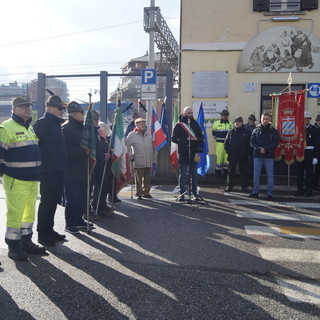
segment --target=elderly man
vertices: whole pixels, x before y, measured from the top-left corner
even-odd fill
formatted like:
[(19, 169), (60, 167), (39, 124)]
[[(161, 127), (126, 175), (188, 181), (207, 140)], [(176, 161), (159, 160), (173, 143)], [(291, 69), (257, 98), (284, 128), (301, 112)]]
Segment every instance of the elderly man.
[(228, 132), (224, 145), (226, 151), (228, 155), (229, 167), (227, 178), (227, 186), (225, 190), (227, 192), (231, 192), (234, 185), (234, 178), (236, 170), (237, 165), (239, 166), (241, 182), (242, 186), (242, 191), (246, 192), (248, 184), (248, 156), (251, 149), (250, 144), (250, 140), (251, 132), (244, 127), (243, 123), (243, 119), (241, 116), (237, 116), (234, 121), (234, 128)]
[(203, 141), (203, 135), (200, 127), (196, 120), (193, 117), (193, 112), (191, 107), (187, 106), (184, 110), (183, 114), (179, 116), (179, 122), (175, 126), (173, 130), (173, 134), (171, 139), (174, 143), (178, 144), (179, 162), (179, 189), (180, 195), (179, 200), (182, 201), (186, 200), (184, 196), (186, 192), (186, 179), (188, 167), (189, 169), (191, 180), (191, 191), (196, 200), (198, 200), (197, 183), (197, 172), (198, 164), (197, 159), (198, 153), (197, 153), (199, 145), (198, 146), (198, 141)]
[(42, 254), (47, 250), (43, 247), (40, 247), (32, 242), (33, 226), (35, 218), (35, 208), (38, 191), (38, 183), (40, 171), (41, 159), (41, 153), (38, 143), (38, 139), (31, 125), (31, 103), (27, 96), (21, 96), (14, 99), (12, 103), (12, 115), (11, 119), (4, 121), (0, 127), (0, 170), (3, 175), (3, 186), (6, 194), (7, 216), (7, 227), (5, 237), (5, 241), (9, 248), (8, 257), (16, 261), (28, 259), (28, 253), (33, 254)]
[(135, 173), (136, 189), (137, 200), (142, 200), (142, 198), (153, 198), (150, 194), (151, 184), (151, 176), (152, 168), (157, 162), (157, 154), (154, 145), (153, 139), (150, 133), (146, 129), (146, 120), (142, 118), (135, 119), (135, 127), (133, 131), (129, 133), (126, 141), (130, 160), (133, 161)]
[(46, 111), (43, 117), (38, 120), (34, 125), (34, 129), (39, 139), (39, 144), (42, 156), (42, 160), (40, 178), (40, 190), (41, 198), (38, 210), (38, 224), (37, 228), (38, 234), (38, 242), (46, 246), (54, 246), (56, 241), (64, 241), (65, 235), (58, 234), (54, 229), (54, 218), (57, 206), (61, 201), (63, 191), (64, 179), (64, 175), (67, 163), (67, 152), (61, 126), (64, 121), (63, 117), (66, 107), (62, 102), (58, 95), (51, 95), (46, 103)]
[(261, 172), (264, 165), (267, 176), (267, 199), (272, 201), (273, 197), (274, 175), (274, 153), (275, 149), (278, 145), (279, 141), (279, 136), (278, 132), (271, 124), (271, 116), (267, 113), (263, 113), (261, 117), (261, 122), (253, 132), (251, 136), (250, 143), (253, 149), (254, 167), (253, 192), (248, 196), (252, 198), (259, 198), (260, 180)]

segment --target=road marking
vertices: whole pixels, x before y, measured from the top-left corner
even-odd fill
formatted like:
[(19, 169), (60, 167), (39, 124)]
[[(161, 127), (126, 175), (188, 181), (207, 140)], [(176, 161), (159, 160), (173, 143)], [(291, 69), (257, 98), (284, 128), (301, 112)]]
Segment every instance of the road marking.
[(273, 219), (282, 220), (300, 221), (309, 222), (319, 222), (320, 224), (320, 216), (293, 214), (280, 213), (276, 213), (261, 211), (248, 211), (246, 212), (238, 210), (235, 210), (237, 217), (242, 218), (254, 219), (269, 220)]
[[(301, 233), (287, 233), (290, 227), (281, 227), (283, 228), (278, 227), (256, 226), (249, 225), (245, 225), (244, 227), (248, 235), (270, 236), (279, 236), (288, 238), (292, 238), (313, 239), (320, 239), (320, 235), (308, 234), (308, 230), (307, 233), (303, 233), (303, 229), (310, 229), (308, 228), (301, 228)], [(288, 229), (283, 229), (286, 228)]]
[(280, 230), (281, 233), (292, 234), (298, 234), (313, 235), (320, 236), (320, 228), (308, 227), (291, 227), (284, 226), (286, 227), (281, 227)]
[(304, 202), (280, 202), (261, 200), (257, 199), (249, 200), (229, 199), (228, 199), (231, 204), (247, 206), (254, 206), (252, 205), (259, 206), (266, 206), (270, 207), (274, 206), (281, 207), (288, 207), (305, 208), (316, 209), (320, 209), (320, 203)]
[(258, 249), (259, 252), (262, 258), (269, 261), (284, 262), (291, 262), (312, 263), (320, 263), (320, 251), (314, 250), (307, 250), (284, 248), (269, 248), (263, 247)]
[(281, 279), (275, 279), (280, 286), (283, 292), (289, 300), (298, 303), (307, 303), (319, 305), (320, 303), (320, 287), (319, 283), (308, 283), (296, 280), (286, 279)]

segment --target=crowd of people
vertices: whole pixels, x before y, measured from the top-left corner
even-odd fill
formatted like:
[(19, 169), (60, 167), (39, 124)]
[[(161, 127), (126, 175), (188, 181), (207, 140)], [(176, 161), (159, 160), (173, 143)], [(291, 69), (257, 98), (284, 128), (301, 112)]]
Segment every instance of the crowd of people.
[[(110, 147), (110, 131), (107, 124), (101, 121), (99, 113), (94, 109), (92, 114), (95, 130), (96, 162), (90, 183), (88, 181), (88, 152), (82, 146), (85, 112), (81, 105), (74, 101), (64, 104), (58, 95), (51, 95), (46, 102), (44, 115), (31, 126), (31, 102), (27, 96), (19, 96), (12, 101), (12, 117), (0, 124), (0, 171), (6, 196), (7, 213), (5, 241), (8, 246), (8, 256), (15, 261), (28, 260), (28, 254), (45, 254), (47, 246), (54, 246), (57, 242), (66, 240), (66, 235), (58, 233), (54, 228), (54, 218), (58, 204), (65, 206), (65, 231), (71, 234), (78, 234), (80, 229), (93, 228), (93, 224), (85, 219), (88, 213), (86, 208), (90, 209), (90, 222), (104, 217), (111, 218), (115, 216), (112, 207), (107, 202), (121, 202), (114, 190), (114, 177), (111, 169), (112, 163), (112, 151)], [(272, 126), (270, 113), (262, 113), (261, 123), (256, 126), (254, 114), (249, 116), (248, 123), (244, 125), (242, 116), (237, 116), (232, 123), (227, 110), (222, 110), (220, 119), (214, 123), (212, 133), (216, 140), (216, 175), (221, 177), (226, 173), (227, 179), (226, 192), (231, 192), (235, 183), (235, 175), (239, 169), (242, 191), (248, 192), (248, 177), (253, 177), (253, 189), (249, 197), (258, 199), (261, 173), (264, 166), (267, 176), (267, 199), (272, 201), (274, 181), (274, 152), (279, 142), (279, 132)], [(173, 129), (171, 140), (178, 145), (179, 163), (179, 201), (186, 201), (187, 170), (189, 170), (189, 195), (196, 201), (201, 200), (197, 187), (197, 172), (198, 164), (203, 147), (203, 132), (194, 117), (192, 107), (186, 106)], [(137, 200), (152, 198), (150, 193), (152, 170), (157, 162), (157, 155), (152, 135), (148, 132), (145, 119), (134, 113), (132, 122), (125, 132), (127, 151), (135, 174), (136, 194)], [(315, 125), (311, 125), (311, 114), (305, 111), (305, 147), (304, 160), (297, 163), (297, 195), (311, 196), (313, 189), (317, 188), (320, 172), (320, 115), (317, 116)], [(37, 214), (38, 245), (32, 241), (33, 229), (36, 212), (36, 201), (38, 194), (38, 181), (40, 181), (40, 201)], [(68, 120), (64, 119), (65, 111), (68, 115)]]

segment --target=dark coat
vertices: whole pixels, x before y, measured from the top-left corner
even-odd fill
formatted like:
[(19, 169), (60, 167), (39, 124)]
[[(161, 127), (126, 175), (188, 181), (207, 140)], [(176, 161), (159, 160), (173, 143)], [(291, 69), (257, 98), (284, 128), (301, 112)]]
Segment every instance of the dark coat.
[(68, 159), (67, 168), (65, 176), (65, 181), (70, 182), (75, 182), (86, 181), (87, 179), (88, 158), (85, 149), (80, 146), (84, 127), (82, 122), (76, 120), (70, 117), (68, 121), (63, 124), (62, 130), (64, 137), (67, 150)]
[(248, 157), (251, 150), (250, 143), (251, 132), (248, 130), (243, 126), (239, 127), (241, 128), (235, 128), (228, 132), (226, 139), (224, 143), (224, 147), (228, 155), (228, 160), (231, 161), (239, 161), (248, 160)]
[(50, 113), (45, 113), (43, 117), (37, 120), (33, 127), (36, 134), (39, 139), (39, 146), (41, 151), (42, 161), (41, 168), (41, 172), (58, 171), (65, 171), (67, 164), (67, 151), (62, 131), (61, 125), (65, 120), (61, 119)]
[(127, 137), (131, 131), (133, 131), (135, 128), (135, 123), (133, 120), (127, 127), (125, 133), (125, 137)]
[[(252, 133), (250, 141), (251, 146), (253, 149), (253, 157), (256, 158), (274, 158), (274, 152), (279, 143), (279, 136), (278, 131), (274, 128), (270, 124), (265, 127), (261, 124), (260, 123), (257, 127)], [(262, 146), (265, 149), (266, 153), (261, 155), (259, 151)]]
[(315, 148), (313, 149), (306, 149), (304, 155), (306, 160), (307, 159), (314, 158), (318, 158), (320, 155), (320, 130), (316, 127), (310, 124), (306, 129), (306, 138), (305, 136), (306, 142), (306, 146), (312, 146)]
[[(177, 144), (178, 144), (179, 162), (189, 162), (189, 151), (188, 142), (189, 136), (188, 132), (184, 129), (180, 123), (178, 122), (175, 126), (173, 130), (173, 134), (171, 138), (171, 141)], [(200, 127), (198, 123), (192, 118), (190, 122), (190, 126), (198, 140), (204, 141), (203, 140), (203, 135)], [(192, 162), (197, 149), (193, 147), (193, 144), (191, 141), (191, 156)], [(184, 123), (188, 125), (188, 118), (182, 115), (179, 117), (179, 121)]]

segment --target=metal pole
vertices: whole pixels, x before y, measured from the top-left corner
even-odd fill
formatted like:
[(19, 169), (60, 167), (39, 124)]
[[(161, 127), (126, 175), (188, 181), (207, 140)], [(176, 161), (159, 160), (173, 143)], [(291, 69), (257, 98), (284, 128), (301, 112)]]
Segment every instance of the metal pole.
[(38, 118), (42, 117), (45, 111), (45, 82), (46, 77), (44, 73), (38, 73), (38, 88), (37, 95), (38, 113)]
[(102, 120), (103, 121), (107, 123), (107, 72), (105, 71), (100, 71), (100, 116)]
[[(149, 67), (150, 69), (154, 69), (154, 38), (155, 18), (155, 11), (151, 9), (150, 14), (150, 19), (149, 24), (151, 31), (150, 29), (149, 36)], [(147, 126), (149, 126), (151, 122), (151, 120), (152, 108), (155, 103), (155, 101), (148, 100), (146, 104), (147, 104), (147, 116), (146, 114)], [(150, 0), (150, 7), (155, 7), (155, 0)]]

